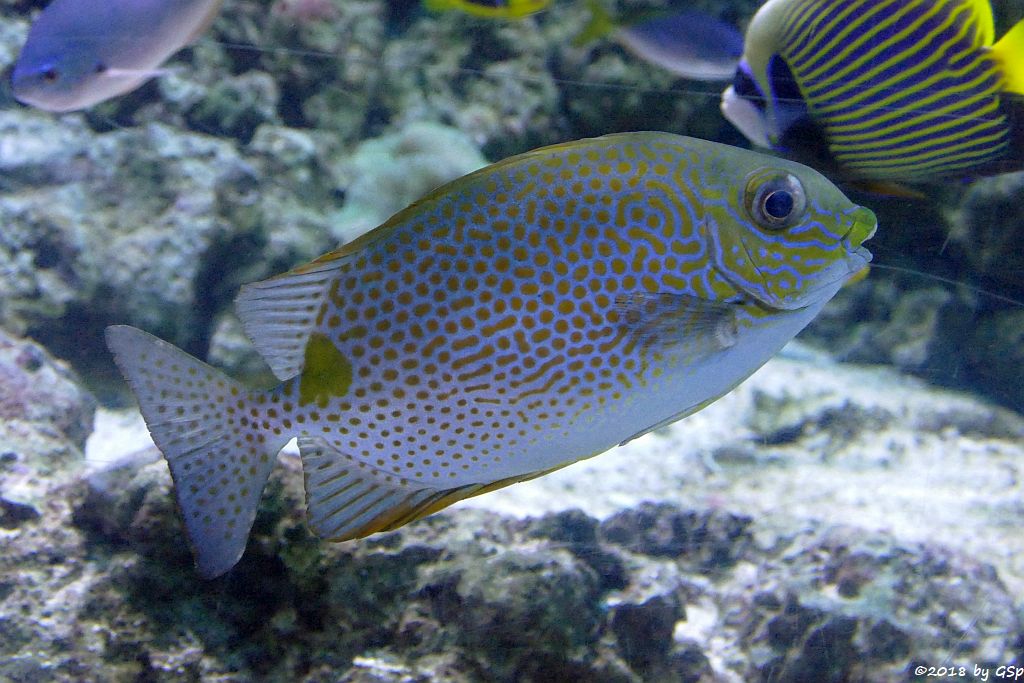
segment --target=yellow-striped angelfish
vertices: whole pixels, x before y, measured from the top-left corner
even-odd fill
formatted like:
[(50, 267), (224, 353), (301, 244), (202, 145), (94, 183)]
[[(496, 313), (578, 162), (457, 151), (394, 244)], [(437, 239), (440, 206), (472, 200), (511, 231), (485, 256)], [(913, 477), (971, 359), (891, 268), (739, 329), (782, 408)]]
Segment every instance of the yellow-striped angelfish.
[(775, 148), (798, 159), (858, 179), (919, 182), (949, 177), (967, 178), (1021, 168), (1024, 163), (1021, 123), (1024, 109), (1024, 22), (1017, 24), (997, 43), (989, 0), (769, 0), (753, 17), (746, 34), (744, 54), (732, 84), (723, 94), (722, 111), (756, 145)]
[(243, 288), (236, 303), (247, 332), (282, 384), (267, 391), (249, 390), (173, 346), (132, 327), (110, 326), (106, 340), (140, 404), (153, 439), (168, 461), (200, 573), (214, 577), (234, 566), (244, 548), (260, 496), (280, 448), (297, 436), (304, 470), (309, 524), (319, 536), (342, 541), (397, 527), (465, 498), (538, 476), (590, 456), (699, 410), (749, 376), (811, 320), (849, 277), (862, 271), (871, 256), (861, 245), (877, 227), (873, 212), (852, 203), (822, 175), (799, 164), (716, 143), (647, 131), (553, 145), (507, 159), (441, 187), (354, 241), (288, 273)]
[(433, 11), (442, 11), (455, 10), (478, 17), (494, 19), (518, 19), (542, 11), (550, 4), (551, 0), (424, 0), (425, 7)]

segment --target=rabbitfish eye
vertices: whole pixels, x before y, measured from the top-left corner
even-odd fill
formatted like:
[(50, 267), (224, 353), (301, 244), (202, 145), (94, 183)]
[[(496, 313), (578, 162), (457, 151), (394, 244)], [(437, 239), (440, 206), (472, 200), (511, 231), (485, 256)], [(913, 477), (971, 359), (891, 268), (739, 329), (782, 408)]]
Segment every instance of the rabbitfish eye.
[(791, 214), (794, 207), (794, 199), (792, 193), (786, 190), (777, 190), (768, 194), (764, 199), (763, 204), (765, 214), (771, 218), (779, 220), (785, 220)]
[(748, 180), (745, 195), (746, 207), (751, 218), (761, 227), (770, 230), (780, 230), (795, 224), (802, 216), (806, 207), (806, 200), (803, 186), (797, 177), (788, 173), (776, 171), (757, 173)]
[(50, 67), (41, 72), (41, 77), (44, 82), (49, 83), (55, 83), (59, 78), (59, 73), (55, 67)]

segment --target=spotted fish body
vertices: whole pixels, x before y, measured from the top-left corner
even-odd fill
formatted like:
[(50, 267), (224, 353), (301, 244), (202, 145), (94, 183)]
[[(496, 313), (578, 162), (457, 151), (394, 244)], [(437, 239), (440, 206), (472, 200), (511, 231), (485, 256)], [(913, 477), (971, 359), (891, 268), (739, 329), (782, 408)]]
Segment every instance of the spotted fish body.
[(821, 175), (797, 164), (713, 143), (661, 133), (629, 133), (563, 144), (512, 157), (442, 187), (350, 244), (283, 275), (243, 288), (236, 305), (247, 331), (283, 384), (269, 391), (249, 391), (172, 346), (132, 327), (110, 327), (107, 341), (136, 395), (155, 441), (167, 458), (201, 573), (212, 577), (231, 568), (242, 552), (260, 495), (278, 450), (293, 436), (299, 437), (311, 528), (323, 537), (341, 540), (393, 528), (461, 499), (559, 468), (698, 410), (746, 378), (808, 323), (849, 277), (863, 268), (871, 256), (860, 245), (876, 228), (873, 213), (851, 203)]

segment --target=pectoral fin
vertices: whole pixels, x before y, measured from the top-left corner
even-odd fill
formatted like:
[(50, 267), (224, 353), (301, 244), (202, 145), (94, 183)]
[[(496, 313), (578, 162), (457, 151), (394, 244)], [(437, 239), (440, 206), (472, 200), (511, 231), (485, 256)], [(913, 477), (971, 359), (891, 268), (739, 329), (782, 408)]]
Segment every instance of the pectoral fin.
[(614, 300), (619, 313), (619, 324), (627, 327), (629, 334), (644, 346), (665, 349), (675, 346), (684, 346), (689, 352), (701, 355), (727, 349), (735, 343), (737, 332), (736, 312), (739, 302), (711, 301), (686, 294), (634, 292), (620, 295)]

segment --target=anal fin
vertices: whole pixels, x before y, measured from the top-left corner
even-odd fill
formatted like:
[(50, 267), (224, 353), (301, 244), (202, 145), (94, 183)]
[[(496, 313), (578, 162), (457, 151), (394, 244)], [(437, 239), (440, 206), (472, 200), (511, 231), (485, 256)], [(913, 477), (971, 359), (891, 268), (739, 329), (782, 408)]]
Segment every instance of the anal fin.
[(307, 524), (317, 536), (334, 541), (341, 541), (364, 537), (376, 532), (394, 529), (440, 509), (449, 503), (436, 505), (437, 500), (448, 493), (398, 475), (390, 475), (370, 468), (359, 460), (334, 448), (323, 439), (314, 437), (300, 437), (298, 441), (304, 472), (307, 508)]
[(315, 535), (333, 541), (343, 541), (364, 537), (377, 532), (393, 530), (443, 509), (461, 500), (546, 474), (565, 465), (542, 471), (528, 473), (492, 482), (474, 483), (446, 489), (427, 486), (421, 482), (375, 470), (359, 460), (334, 448), (323, 439), (315, 437), (299, 437), (298, 442), (304, 470), (307, 507), (307, 523)]

